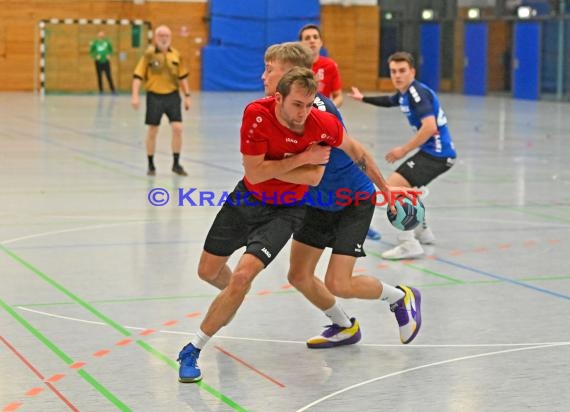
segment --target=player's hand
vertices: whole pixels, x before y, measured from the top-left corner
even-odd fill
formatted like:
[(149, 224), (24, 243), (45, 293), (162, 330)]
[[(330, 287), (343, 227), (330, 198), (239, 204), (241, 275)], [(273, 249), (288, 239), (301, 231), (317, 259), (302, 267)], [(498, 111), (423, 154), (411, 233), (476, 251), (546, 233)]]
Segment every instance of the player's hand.
[(347, 95), (352, 98), (359, 101), (362, 101), (364, 96), (363, 95), (358, 88), (354, 87), (351, 87), (352, 92), (348, 92)]
[(386, 154), (385, 158), (387, 162), (392, 163), (403, 158), (406, 154), (407, 152), (402, 148), (404, 147), (396, 147)]
[(184, 108), (187, 112), (190, 108), (191, 104), (191, 97), (189, 96), (185, 96), (184, 99)]
[(134, 94), (131, 98), (131, 103), (132, 107), (136, 110), (139, 108), (140, 103), (139, 96), (134, 96)]
[(403, 187), (399, 186), (389, 186), (387, 191), (385, 188), (383, 191), (385, 198), (388, 202), (388, 206), (393, 214), (397, 213), (395, 206), (397, 199), (401, 196), (407, 197), (414, 202), (416, 198), (420, 196), (422, 192), (416, 188)]
[(310, 145), (304, 152), (307, 158), (307, 164), (322, 165), (328, 163), (330, 157), (330, 153), (331, 147), (327, 145), (320, 145), (315, 143)]

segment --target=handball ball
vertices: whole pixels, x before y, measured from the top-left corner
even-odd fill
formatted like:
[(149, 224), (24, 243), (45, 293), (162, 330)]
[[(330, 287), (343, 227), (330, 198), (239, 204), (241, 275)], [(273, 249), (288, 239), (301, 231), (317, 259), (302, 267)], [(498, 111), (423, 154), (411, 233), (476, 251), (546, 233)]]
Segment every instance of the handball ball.
[(421, 223), (423, 222), (425, 215), (425, 208), (419, 197), (416, 196), (415, 199), (411, 199), (401, 194), (395, 197), (394, 204), (398, 213), (394, 214), (388, 207), (387, 212), (387, 216), (391, 224), (396, 228), (403, 231), (413, 230), (415, 228)]

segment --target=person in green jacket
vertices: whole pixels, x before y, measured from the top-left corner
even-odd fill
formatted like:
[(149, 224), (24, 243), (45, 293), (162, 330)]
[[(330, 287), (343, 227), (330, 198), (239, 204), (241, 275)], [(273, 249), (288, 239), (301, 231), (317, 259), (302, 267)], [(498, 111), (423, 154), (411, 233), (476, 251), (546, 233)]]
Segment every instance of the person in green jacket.
[(90, 55), (94, 60), (96, 69), (99, 91), (101, 93), (103, 93), (102, 73), (105, 73), (110, 88), (112, 93), (116, 93), (112, 78), (109, 57), (113, 52), (112, 46), (109, 40), (105, 36), (105, 31), (100, 31), (97, 36), (97, 38), (90, 43)]

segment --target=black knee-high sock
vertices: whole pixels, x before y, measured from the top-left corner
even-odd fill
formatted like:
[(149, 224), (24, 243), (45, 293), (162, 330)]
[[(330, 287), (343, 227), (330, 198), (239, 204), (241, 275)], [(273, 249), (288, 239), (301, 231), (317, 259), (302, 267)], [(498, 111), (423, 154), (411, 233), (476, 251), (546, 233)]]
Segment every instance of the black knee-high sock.
[(148, 168), (152, 170), (156, 169), (155, 168), (154, 161), (153, 162), (154, 155), (148, 155)]
[(179, 160), (180, 154), (178, 153), (173, 153), (173, 165), (175, 166), (179, 165)]

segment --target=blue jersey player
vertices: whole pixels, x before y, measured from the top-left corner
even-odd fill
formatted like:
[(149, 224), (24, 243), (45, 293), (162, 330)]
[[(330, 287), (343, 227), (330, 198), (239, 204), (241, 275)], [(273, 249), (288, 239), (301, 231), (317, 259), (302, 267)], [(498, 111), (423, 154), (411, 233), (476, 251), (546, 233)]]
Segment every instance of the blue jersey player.
[[(355, 318), (348, 316), (336, 301), (336, 297), (380, 300), (386, 302), (394, 313), (399, 326), (401, 343), (410, 343), (416, 336), (421, 326), (421, 295), (417, 289), (402, 285), (396, 287), (385, 283), (372, 276), (352, 276), (357, 257), (365, 256), (363, 246), (376, 205), (369, 199), (356, 202), (357, 193), (365, 193), (372, 197), (376, 190), (371, 180), (371, 171), (377, 169), (372, 157), (363, 158), (357, 165), (343, 150), (331, 148), (330, 157), (319, 185), (308, 189), (310, 202), (301, 228), (293, 234), (288, 281), (331, 320), (331, 324), (320, 334), (307, 340), (308, 348), (326, 348), (357, 343), (361, 336), (359, 325)], [(299, 43), (290, 42), (269, 47), (265, 55), (266, 69), (262, 77), (266, 94), (271, 95), (275, 93), (275, 86), (281, 77), (293, 66), (311, 67), (311, 52)], [(330, 112), (342, 121), (340, 113), (330, 99), (317, 93), (313, 106), (320, 110)], [(315, 274), (317, 263), (326, 247), (331, 247), (332, 252), (323, 282)], [(391, 190), (377, 171), (381, 181), (378, 187), (384, 191)]]
[[(403, 158), (409, 153), (418, 149), (413, 155), (406, 159), (388, 179), (388, 185), (404, 187), (424, 187), (434, 179), (451, 168), (455, 161), (456, 153), (447, 123), (447, 119), (435, 92), (415, 78), (414, 58), (407, 52), (396, 52), (388, 58), (391, 79), (398, 92), (390, 96), (363, 96), (358, 89), (353, 87), (349, 97), (377, 106), (390, 107), (399, 106), (416, 134), (403, 145), (392, 149), (384, 156), (388, 162), (393, 163)], [(422, 225), (414, 231), (402, 232), (399, 237), (400, 244), (394, 248), (383, 253), (382, 257), (386, 259), (406, 259), (421, 256), (424, 252), (421, 244), (432, 244), (436, 239), (424, 220)]]

